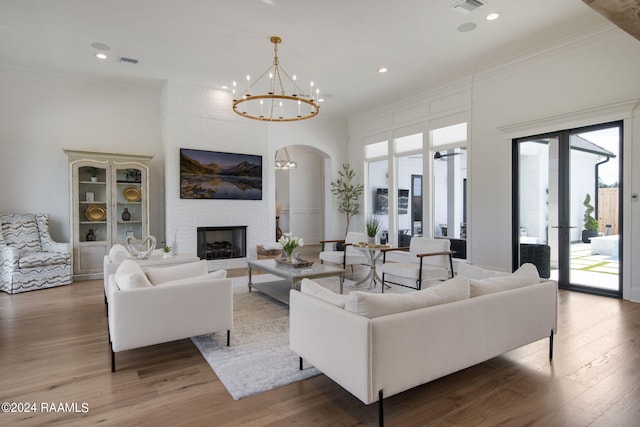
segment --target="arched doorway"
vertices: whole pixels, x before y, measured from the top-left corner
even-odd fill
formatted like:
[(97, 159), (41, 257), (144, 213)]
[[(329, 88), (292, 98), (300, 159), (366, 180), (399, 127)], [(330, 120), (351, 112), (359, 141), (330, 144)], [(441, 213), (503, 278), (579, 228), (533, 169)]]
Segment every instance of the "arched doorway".
[[(289, 145), (286, 149), (291, 160), (296, 162), (296, 167), (285, 170), (275, 170), (275, 192), (276, 212), (279, 216), (279, 226), (283, 232), (290, 232), (299, 237), (303, 238), (305, 245), (319, 244), (324, 235), (325, 209), (325, 167), (327, 155), (313, 147), (301, 145)], [(276, 151), (276, 159), (284, 158), (282, 151)], [(284, 150), (284, 146), (279, 150)]]

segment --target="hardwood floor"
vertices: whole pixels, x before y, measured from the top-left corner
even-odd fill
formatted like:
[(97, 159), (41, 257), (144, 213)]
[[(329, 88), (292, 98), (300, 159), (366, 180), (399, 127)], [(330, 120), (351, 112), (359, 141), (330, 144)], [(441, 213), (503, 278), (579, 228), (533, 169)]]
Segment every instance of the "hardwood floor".
[[(0, 294), (0, 402), (36, 403), (37, 413), (0, 413), (0, 425), (131, 425), (282, 426), (377, 425), (377, 405), (366, 406), (324, 375), (235, 402), (189, 339), (119, 353), (117, 357), (118, 371), (111, 374), (105, 309), (101, 281), (88, 281), (62, 287), (14, 295)], [(387, 426), (493, 426), (497, 425), (588, 426), (640, 426), (640, 304), (576, 293), (560, 291), (559, 320), (553, 363), (547, 359), (548, 341), (543, 340), (385, 400), (385, 420)], [(42, 405), (77, 404), (73, 412), (42, 412)]]

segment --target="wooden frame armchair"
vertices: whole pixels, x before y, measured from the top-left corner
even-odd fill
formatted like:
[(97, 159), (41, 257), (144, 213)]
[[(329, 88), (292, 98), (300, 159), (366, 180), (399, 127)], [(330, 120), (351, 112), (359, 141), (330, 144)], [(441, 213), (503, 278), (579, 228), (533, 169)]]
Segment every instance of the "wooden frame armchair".
[[(351, 266), (353, 272), (353, 265), (368, 265), (368, 260), (365, 254), (352, 247), (351, 247), (354, 243), (367, 242), (368, 238), (365, 233), (353, 232), (349, 232), (344, 240), (321, 240), (322, 248), (319, 257), (322, 263), (326, 262), (343, 265), (341, 267), (346, 269), (347, 264)], [(343, 250), (326, 250), (325, 244), (335, 244), (338, 243), (342, 243), (344, 247)]]
[[(423, 237), (412, 237), (409, 247), (394, 248), (382, 249), (383, 254), (382, 277), (383, 284), (390, 283), (419, 290), (421, 289), (423, 281), (447, 280), (454, 277), (453, 268), (452, 256), (455, 252), (450, 250), (450, 241), (446, 239), (431, 239)], [(401, 262), (394, 262), (387, 259), (387, 253), (392, 251), (409, 251), (409, 257), (407, 261)], [(399, 281), (403, 279), (409, 281), (415, 281), (415, 287)], [(385, 275), (392, 275), (395, 281), (386, 280)], [(384, 286), (382, 286), (382, 292), (384, 292)]]

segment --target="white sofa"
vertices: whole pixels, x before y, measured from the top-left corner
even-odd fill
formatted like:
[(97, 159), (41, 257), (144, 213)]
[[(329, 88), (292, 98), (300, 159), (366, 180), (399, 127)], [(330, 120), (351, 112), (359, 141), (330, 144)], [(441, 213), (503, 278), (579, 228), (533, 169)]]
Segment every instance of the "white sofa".
[(553, 336), (556, 330), (557, 302), (557, 283), (550, 281), (540, 282), (534, 265), (528, 264), (512, 275), (480, 279), (458, 277), (426, 289), (408, 294), (367, 294), (358, 291), (342, 297), (305, 280), (300, 290), (290, 290), (290, 348), (300, 356), (300, 369), (305, 359), (367, 405), (379, 401), (380, 419), (382, 424), (382, 399), (490, 359), (508, 351), (544, 338), (550, 338), (549, 357), (552, 357)]
[(219, 331), (227, 330), (227, 345), (230, 345), (230, 331), (233, 326), (233, 296), (232, 281), (226, 278), (226, 271), (222, 270), (211, 273), (206, 273), (206, 261), (154, 269), (148, 268), (146, 275), (134, 260), (125, 260), (115, 273), (108, 277), (107, 293), (109, 302), (108, 307), (109, 334), (111, 349), (112, 372), (115, 372), (115, 353), (122, 351), (176, 340)]

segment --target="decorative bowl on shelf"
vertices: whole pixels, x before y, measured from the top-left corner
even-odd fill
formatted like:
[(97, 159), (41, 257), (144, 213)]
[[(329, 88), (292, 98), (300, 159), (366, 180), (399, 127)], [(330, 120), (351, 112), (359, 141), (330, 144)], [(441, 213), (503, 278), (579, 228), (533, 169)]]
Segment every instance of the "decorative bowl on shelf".
[(140, 189), (136, 187), (131, 186), (125, 188), (122, 193), (125, 199), (126, 200), (130, 202), (137, 202), (141, 200), (142, 196)]
[(86, 208), (85, 213), (86, 218), (91, 221), (104, 221), (107, 217), (107, 212), (105, 207), (97, 205), (91, 205)]

